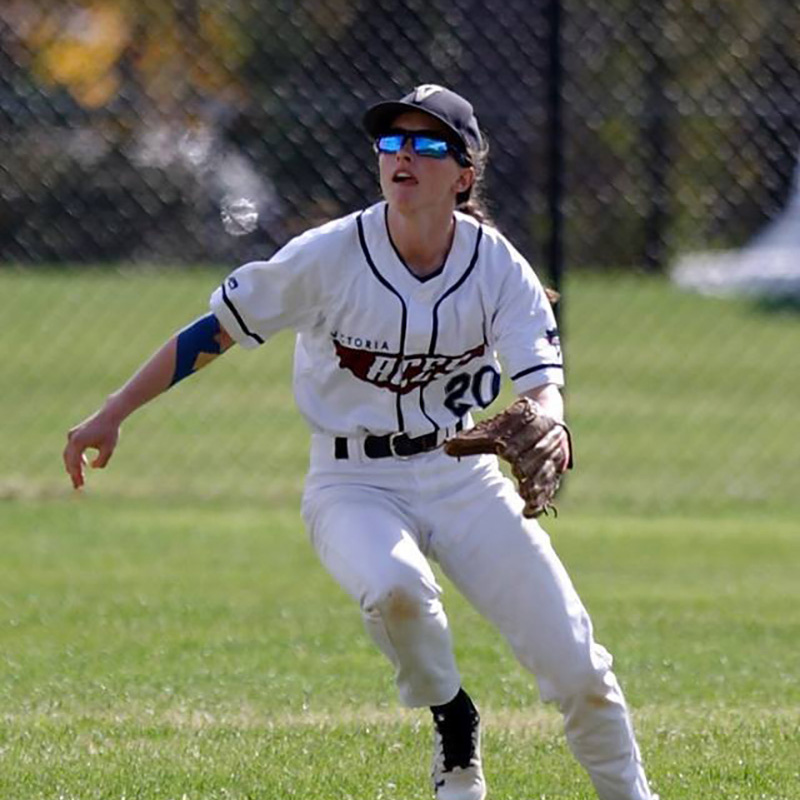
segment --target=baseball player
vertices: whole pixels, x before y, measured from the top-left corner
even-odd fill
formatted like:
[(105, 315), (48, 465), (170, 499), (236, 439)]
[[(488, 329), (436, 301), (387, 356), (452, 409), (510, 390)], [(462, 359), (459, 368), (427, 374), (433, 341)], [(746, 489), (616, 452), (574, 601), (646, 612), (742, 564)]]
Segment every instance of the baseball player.
[(497, 626), (522, 664), (535, 675), (543, 700), (559, 704), (569, 745), (603, 800), (652, 800), (626, 706), (607, 651), (594, 641), (591, 622), (544, 530), (528, 516), (513, 481), (503, 476), (493, 455), (449, 458), (441, 444), (473, 426), (472, 411), (488, 406), (499, 393), (502, 365), (517, 391), (557, 422), (548, 444), (550, 473), (562, 473), (572, 456), (563, 420), (563, 369), (555, 320), (546, 293), (528, 263), (496, 228), (483, 221), (476, 195), (486, 150), (471, 103), (443, 86), (423, 85), (398, 101), (378, 103), (367, 111), (363, 122), (376, 147), (383, 202), (305, 232), (265, 261), (249, 263), (235, 270), (211, 296), (210, 312), (174, 335), (100, 410), (69, 432), (63, 461), (76, 489), (83, 484), (84, 450), (98, 450), (92, 465), (104, 468), (115, 448), (120, 424), (131, 412), (236, 344), (255, 350), (282, 328), (297, 331), (294, 370), (295, 401), (311, 429), (311, 456), (301, 514), (322, 564), (359, 605), (368, 633), (393, 665), (400, 698), (406, 706), (431, 708), (434, 728), (433, 790), (438, 800), (483, 800), (486, 790), (480, 751), (480, 717), (463, 685), (454, 659), (450, 628), (430, 560), (434, 560), (474, 607)]

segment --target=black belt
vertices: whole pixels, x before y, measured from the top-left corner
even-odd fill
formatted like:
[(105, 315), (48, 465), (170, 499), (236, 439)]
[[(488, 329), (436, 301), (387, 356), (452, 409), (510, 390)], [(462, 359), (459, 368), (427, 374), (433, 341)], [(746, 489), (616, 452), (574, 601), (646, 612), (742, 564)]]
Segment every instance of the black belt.
[[(441, 431), (434, 431), (417, 437), (410, 437), (405, 433), (394, 433), (381, 436), (369, 435), (363, 439), (363, 449), (366, 456), (372, 459), (379, 459), (393, 456), (402, 458), (416, 455), (433, 450), (440, 446), (443, 440), (440, 440)], [(335, 437), (335, 459), (342, 460), (349, 458), (348, 441), (347, 437)], [(455, 431), (460, 432), (464, 426), (460, 419), (455, 426)]]

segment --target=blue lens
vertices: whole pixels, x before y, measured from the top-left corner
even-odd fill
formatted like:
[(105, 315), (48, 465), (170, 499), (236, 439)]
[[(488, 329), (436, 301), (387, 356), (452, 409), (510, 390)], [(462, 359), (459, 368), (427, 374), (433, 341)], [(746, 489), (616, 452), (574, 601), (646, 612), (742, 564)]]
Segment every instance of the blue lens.
[(379, 137), (376, 142), (376, 148), (379, 152), (393, 154), (399, 152), (409, 138), (412, 142), (412, 146), (415, 153), (422, 156), (442, 159), (446, 157), (450, 151), (450, 146), (444, 139), (426, 134), (419, 134), (410, 132), (390, 133)]
[(396, 153), (400, 151), (404, 145), (406, 136), (402, 134), (389, 134), (378, 138), (376, 145), (379, 152), (388, 153)]
[(445, 140), (422, 135), (412, 137), (414, 151), (419, 155), (424, 156), (442, 159), (448, 155), (449, 146)]

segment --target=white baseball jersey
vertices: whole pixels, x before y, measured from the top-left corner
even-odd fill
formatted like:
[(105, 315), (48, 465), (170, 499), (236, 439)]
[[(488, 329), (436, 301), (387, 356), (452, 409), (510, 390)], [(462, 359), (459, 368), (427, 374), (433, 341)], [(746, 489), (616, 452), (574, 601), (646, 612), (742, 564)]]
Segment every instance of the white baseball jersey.
[(211, 296), (210, 307), (232, 338), (245, 348), (254, 348), (284, 327), (297, 331), (294, 371), (294, 391), (298, 407), (313, 431), (341, 437), (401, 432), (416, 436), (451, 427), (474, 408), (487, 406), (499, 394), (501, 362), (519, 393), (546, 383), (563, 385), (563, 370), (557, 328), (550, 304), (532, 268), (499, 231), (457, 211), (453, 243), (441, 269), (422, 278), (413, 274), (395, 248), (388, 231), (385, 202), (307, 231), (284, 246), (270, 260), (248, 263), (234, 271)]

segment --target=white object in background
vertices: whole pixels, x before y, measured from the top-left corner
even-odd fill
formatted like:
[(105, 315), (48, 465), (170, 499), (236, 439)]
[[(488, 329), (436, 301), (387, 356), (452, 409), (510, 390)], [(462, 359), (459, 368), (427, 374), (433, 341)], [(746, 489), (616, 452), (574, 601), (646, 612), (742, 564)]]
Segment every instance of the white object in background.
[(742, 249), (729, 251), (692, 253), (679, 259), (672, 271), (672, 279), (679, 287), (711, 295), (723, 296), (740, 295), (773, 298), (800, 298), (800, 162), (794, 173), (792, 192), (787, 207)]

